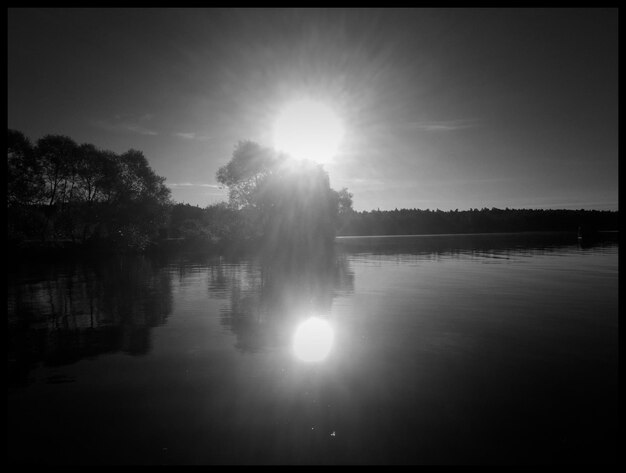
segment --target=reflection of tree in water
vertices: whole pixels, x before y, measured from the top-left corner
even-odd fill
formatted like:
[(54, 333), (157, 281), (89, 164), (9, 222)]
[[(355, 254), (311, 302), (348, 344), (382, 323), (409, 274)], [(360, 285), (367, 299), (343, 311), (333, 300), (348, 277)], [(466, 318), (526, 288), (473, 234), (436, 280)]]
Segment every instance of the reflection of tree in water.
[(226, 296), (229, 301), (228, 307), (223, 310), (222, 323), (237, 336), (237, 348), (245, 352), (256, 352), (268, 347), (283, 346), (291, 336), (289, 321), (313, 315), (324, 317), (330, 314), (333, 299), (336, 295), (353, 291), (354, 276), (350, 269), (346, 258), (330, 250), (322, 254), (318, 254), (314, 257), (302, 255), (298, 256), (275, 256), (270, 258), (266, 255), (255, 265), (221, 265), (214, 268), (211, 274), (210, 290), (213, 294)]
[(8, 316), (9, 346), (8, 354), (11, 383), (26, 383), (29, 371), (41, 362), (49, 366), (64, 365), (101, 354), (121, 351), (134, 355), (146, 354), (150, 349), (150, 329), (165, 322), (172, 307), (171, 276), (150, 258), (125, 256), (104, 260), (56, 265), (23, 266), (21, 273), (9, 278)]

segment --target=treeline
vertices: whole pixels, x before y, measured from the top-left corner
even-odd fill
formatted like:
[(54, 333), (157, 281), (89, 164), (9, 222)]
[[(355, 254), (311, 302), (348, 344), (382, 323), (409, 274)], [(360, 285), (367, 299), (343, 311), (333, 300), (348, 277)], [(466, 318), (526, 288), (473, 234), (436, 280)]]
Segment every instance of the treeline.
[(586, 230), (607, 231), (619, 229), (618, 211), (526, 209), (511, 209), (485, 208), (476, 209), (447, 211), (435, 210), (405, 209), (386, 211), (375, 210), (371, 211), (351, 212), (342, 222), (338, 234), (343, 236), (356, 235), (393, 235), (471, 233), (515, 232), (542, 231), (567, 231), (576, 232), (580, 226)]
[(239, 142), (235, 147), (231, 159), (217, 171), (216, 180), (229, 189), (229, 201), (202, 208), (173, 202), (164, 178), (154, 173), (142, 152), (133, 149), (121, 154), (99, 149), (91, 144), (79, 144), (64, 135), (47, 135), (32, 143), (20, 131), (8, 129), (7, 187), (8, 229), (9, 248), (40, 248), (49, 245), (120, 251), (175, 248), (220, 249), (258, 248), (271, 255), (301, 254), (303, 249), (317, 253), (333, 243), (335, 235), (382, 235), (546, 231), (575, 231), (580, 227), (598, 230), (618, 230), (618, 211), (477, 209), (448, 211), (410, 209), (355, 212), (352, 208), (352, 196), (346, 188), (336, 191), (330, 187), (328, 174), (320, 165), (304, 160), (298, 160), (250, 141)]
[(90, 144), (78, 144), (69, 137), (61, 135), (46, 135), (33, 144), (20, 131), (8, 129), (7, 189), (8, 227), (8, 242), (19, 245), (34, 240), (41, 242), (63, 242), (120, 249), (144, 249), (159, 236), (159, 232), (167, 225), (168, 211), (171, 204), (170, 191), (164, 183), (165, 179), (154, 172), (142, 152), (132, 149), (122, 154), (99, 149)]
[(208, 206), (204, 208), (184, 203), (176, 203), (171, 206), (169, 214), (168, 224), (164, 231), (168, 239), (182, 240), (189, 246), (199, 246), (210, 244), (215, 246), (227, 241), (232, 245), (243, 243), (248, 239), (242, 232), (245, 225), (244, 219), (241, 213), (224, 202)]
[(231, 159), (216, 174), (217, 181), (229, 189), (229, 201), (204, 208), (189, 205), (177, 204), (172, 207), (168, 235), (175, 238), (180, 238), (195, 246), (204, 246), (208, 243), (217, 244), (227, 242), (230, 247), (254, 246), (274, 258), (298, 254), (320, 253), (332, 243), (341, 222), (352, 209), (352, 197), (346, 188), (336, 191), (330, 187), (328, 174), (321, 165), (305, 160), (296, 160), (284, 154), (250, 141), (241, 141), (236, 145)]
[(229, 189), (229, 201), (203, 208), (173, 202), (164, 178), (156, 174), (141, 151), (133, 150), (120, 154), (98, 148), (91, 144), (78, 144), (68, 136), (46, 135), (33, 143), (20, 131), (8, 129), (7, 185), (8, 229), (9, 248), (33, 249), (62, 247), (121, 251), (176, 248), (218, 249), (251, 247), (277, 250), (311, 248), (331, 244), (342, 217), (351, 210), (351, 196), (345, 188), (338, 192), (330, 188), (328, 174), (320, 165), (307, 161), (300, 161), (250, 141), (242, 141), (236, 145), (232, 157), (216, 174), (217, 181)]

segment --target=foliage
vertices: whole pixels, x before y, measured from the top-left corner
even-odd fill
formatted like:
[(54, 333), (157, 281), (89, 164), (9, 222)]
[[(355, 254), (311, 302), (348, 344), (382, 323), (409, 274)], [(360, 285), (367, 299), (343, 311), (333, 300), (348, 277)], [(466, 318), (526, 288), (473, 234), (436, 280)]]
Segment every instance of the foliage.
[(229, 201), (232, 206), (238, 209), (257, 206), (258, 193), (261, 189), (263, 180), (273, 173), (286, 158), (284, 155), (280, 155), (251, 141), (240, 141), (236, 146), (231, 160), (219, 169), (216, 175), (218, 182), (229, 188)]
[(21, 205), (28, 205), (38, 203), (42, 195), (43, 185), (39, 161), (36, 159), (34, 149), (31, 143), (21, 132), (9, 129), (7, 142), (8, 148), (7, 171), (7, 200), (8, 206)]
[(64, 135), (46, 135), (33, 143), (19, 131), (8, 129), (7, 180), (8, 234), (10, 242), (18, 243), (26, 240), (67, 241), (126, 250), (144, 250), (164, 236), (181, 239), (200, 248), (218, 245), (222, 247), (261, 246), (270, 255), (293, 256), (305, 249), (320, 254), (335, 235), (381, 235), (539, 231), (576, 231), (578, 227), (606, 230), (619, 229), (618, 212), (574, 210), (476, 209), (450, 211), (411, 209), (379, 210), (356, 212), (352, 209), (352, 196), (346, 188), (336, 191), (330, 187), (328, 174), (321, 165), (305, 160), (297, 160), (251, 141), (242, 141), (237, 144), (230, 160), (217, 171), (217, 181), (229, 188), (229, 201), (204, 208), (171, 202), (165, 179), (154, 172), (142, 152), (132, 149), (122, 154), (100, 149), (91, 144), (79, 144)]
[(296, 160), (287, 155), (249, 141), (242, 141), (236, 146), (231, 160), (217, 171), (217, 181), (229, 187), (229, 205), (241, 213), (240, 230), (251, 239), (262, 241), (266, 249), (270, 247), (278, 249), (287, 244), (298, 248), (309, 247), (320, 242), (329, 241), (334, 237), (340, 210), (345, 213), (351, 205), (351, 196), (344, 188), (339, 193), (330, 188), (328, 175), (321, 165), (305, 160)]
[(133, 149), (119, 155), (110, 151), (101, 150), (91, 144), (79, 145), (69, 137), (61, 135), (47, 135), (39, 139), (33, 147), (21, 132), (8, 129), (8, 183), (9, 235), (13, 240), (37, 239), (46, 240), (69, 240), (85, 243), (89, 241), (108, 240), (121, 247), (143, 249), (158, 233), (159, 228), (166, 224), (167, 210), (170, 204), (170, 191), (164, 184), (165, 179), (154, 172), (142, 152)]

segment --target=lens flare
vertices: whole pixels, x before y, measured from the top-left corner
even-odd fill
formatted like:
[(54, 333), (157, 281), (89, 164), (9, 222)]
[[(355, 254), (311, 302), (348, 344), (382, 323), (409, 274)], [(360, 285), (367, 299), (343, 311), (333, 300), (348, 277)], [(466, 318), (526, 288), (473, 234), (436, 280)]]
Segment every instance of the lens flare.
[(310, 317), (299, 325), (295, 332), (293, 340), (293, 348), (295, 356), (300, 360), (306, 362), (319, 362), (324, 360), (330, 352), (333, 344), (334, 336), (334, 332), (331, 326), (326, 320), (316, 317)]
[(320, 102), (306, 99), (293, 102), (284, 108), (274, 123), (273, 134), (274, 147), (298, 159), (309, 159), (320, 163), (329, 162), (337, 153), (344, 134), (343, 123), (331, 108)]

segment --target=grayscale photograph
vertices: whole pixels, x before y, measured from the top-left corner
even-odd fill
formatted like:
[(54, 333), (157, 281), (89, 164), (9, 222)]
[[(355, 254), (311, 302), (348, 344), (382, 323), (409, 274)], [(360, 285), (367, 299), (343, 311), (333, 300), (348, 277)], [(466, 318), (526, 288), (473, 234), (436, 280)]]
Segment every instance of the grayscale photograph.
[(8, 159), (7, 164), (7, 450), (9, 467), (151, 465), (522, 465), (610, 465), (618, 462), (618, 259), (619, 237), (618, 160), (618, 8), (164, 8), (7, 8)]

